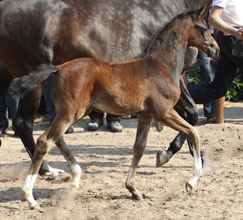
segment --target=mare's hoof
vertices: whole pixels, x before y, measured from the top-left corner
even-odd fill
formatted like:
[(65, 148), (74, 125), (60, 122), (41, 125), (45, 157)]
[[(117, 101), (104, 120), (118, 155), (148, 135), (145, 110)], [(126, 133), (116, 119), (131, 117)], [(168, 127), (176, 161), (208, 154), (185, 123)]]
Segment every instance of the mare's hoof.
[(36, 210), (42, 213), (43, 212), (45, 211), (37, 204), (33, 205), (30, 205), (30, 209), (32, 210)]
[(169, 159), (167, 155), (166, 151), (158, 151), (156, 155), (156, 167), (160, 167), (162, 166), (169, 161)]
[(65, 175), (65, 171), (60, 169), (54, 168), (48, 165), (49, 171), (45, 172), (44, 175), (50, 177), (48, 178), (52, 178), (54, 180), (56, 177)]
[(186, 183), (186, 187), (185, 185), (186, 189), (187, 190), (185, 191), (190, 192), (193, 190), (193, 186), (189, 183)]

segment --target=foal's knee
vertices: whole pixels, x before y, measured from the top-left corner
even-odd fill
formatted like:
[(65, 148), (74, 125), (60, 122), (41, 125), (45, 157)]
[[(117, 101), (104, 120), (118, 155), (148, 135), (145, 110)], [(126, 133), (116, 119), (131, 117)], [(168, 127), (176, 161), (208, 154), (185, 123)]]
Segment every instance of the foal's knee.
[(196, 122), (197, 124), (199, 114), (198, 109), (196, 105), (194, 106), (187, 107), (187, 106), (176, 105), (175, 108), (175, 109), (182, 118), (186, 120), (186, 121), (192, 125), (196, 125)]

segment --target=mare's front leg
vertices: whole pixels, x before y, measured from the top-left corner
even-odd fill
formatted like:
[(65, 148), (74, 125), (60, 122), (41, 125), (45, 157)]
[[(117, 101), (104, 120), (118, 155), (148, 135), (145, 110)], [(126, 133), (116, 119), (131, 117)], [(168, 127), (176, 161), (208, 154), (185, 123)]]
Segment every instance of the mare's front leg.
[[(180, 98), (178, 102), (175, 106), (174, 108), (180, 116), (193, 126), (197, 123), (198, 117), (198, 111), (197, 107), (190, 94), (181, 76), (180, 80), (180, 84), (181, 94)], [(165, 151), (161, 150), (157, 152), (157, 156), (156, 167), (160, 167), (169, 161), (173, 156), (175, 154), (180, 150), (186, 139), (186, 137), (183, 133), (179, 133), (175, 138), (170, 144), (169, 148)], [(191, 154), (192, 154), (192, 147), (190, 143), (188, 143)]]
[[(35, 115), (38, 109), (40, 103), (41, 93), (41, 88), (39, 85), (37, 88), (28, 92), (24, 97), (20, 99), (18, 109), (17, 111), (16, 118), (14, 121), (16, 130), (23, 144), (31, 159), (32, 159), (34, 154), (36, 145), (33, 136), (33, 126)], [(43, 162), (39, 171), (40, 176), (41, 175), (49, 175), (56, 176), (60, 174), (63, 170), (53, 168), (48, 165), (46, 161), (43, 161)]]
[(136, 138), (135, 143), (133, 147), (133, 157), (129, 172), (127, 178), (126, 182), (125, 184), (127, 189), (132, 193), (132, 197), (135, 199), (139, 200), (143, 199), (142, 195), (140, 193), (136, 188), (135, 185), (135, 181), (134, 179), (136, 172), (137, 167), (139, 162), (143, 155), (143, 153), (146, 147), (147, 138), (151, 123), (152, 118), (150, 117), (143, 117), (139, 115), (139, 119), (138, 121)]

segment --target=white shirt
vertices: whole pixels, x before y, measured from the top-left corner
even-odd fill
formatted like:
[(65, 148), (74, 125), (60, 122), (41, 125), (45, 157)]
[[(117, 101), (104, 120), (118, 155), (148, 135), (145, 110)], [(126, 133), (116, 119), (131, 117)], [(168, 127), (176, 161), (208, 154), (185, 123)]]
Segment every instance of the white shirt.
[(221, 19), (225, 21), (228, 24), (232, 26), (243, 27), (243, 0), (213, 0), (212, 6), (217, 6), (223, 8), (223, 11), (221, 15), (220, 14)]

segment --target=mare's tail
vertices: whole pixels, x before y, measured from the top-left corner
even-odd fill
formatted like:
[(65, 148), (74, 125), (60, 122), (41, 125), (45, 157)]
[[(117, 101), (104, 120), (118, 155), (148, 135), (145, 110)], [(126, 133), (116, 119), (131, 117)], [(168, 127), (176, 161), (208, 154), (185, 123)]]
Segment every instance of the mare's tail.
[(23, 76), (18, 78), (15, 78), (10, 85), (8, 92), (13, 98), (22, 97), (29, 91), (39, 85), (44, 81), (53, 73), (57, 72), (57, 68), (54, 66), (50, 64), (42, 64), (38, 69), (37, 71), (32, 72), (28, 75)]

